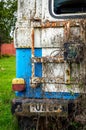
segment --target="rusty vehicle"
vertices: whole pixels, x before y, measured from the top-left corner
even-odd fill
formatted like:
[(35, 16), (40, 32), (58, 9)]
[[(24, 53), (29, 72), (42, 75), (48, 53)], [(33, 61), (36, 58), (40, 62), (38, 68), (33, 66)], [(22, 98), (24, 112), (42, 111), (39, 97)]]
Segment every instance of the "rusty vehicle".
[(78, 111), (77, 103), (78, 99), (81, 94), (85, 95), (86, 75), (86, 18), (86, 0), (18, 0), (18, 15), (15, 30), (14, 40), (14, 44), (16, 49), (16, 78), (12, 80), (12, 88), (18, 98), (12, 100), (12, 113), (16, 115), (21, 130), (68, 130), (77, 130), (71, 127), (73, 126), (68, 125), (68, 119), (71, 120), (78, 114), (75, 112), (75, 108)]

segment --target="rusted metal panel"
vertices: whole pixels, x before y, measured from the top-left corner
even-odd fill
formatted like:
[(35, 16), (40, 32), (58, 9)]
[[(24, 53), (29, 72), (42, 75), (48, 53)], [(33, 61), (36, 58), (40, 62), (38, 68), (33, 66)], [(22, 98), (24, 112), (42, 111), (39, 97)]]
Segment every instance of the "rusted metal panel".
[[(81, 27), (81, 22), (79, 21), (74, 22), (76, 21), (69, 22), (71, 21), (67, 21), (65, 22), (55, 22), (51, 23), (53, 22), (50, 23), (48, 22), (44, 24), (39, 28), (35, 27), (35, 47), (56, 47), (60, 46), (66, 42), (69, 40), (67, 39), (72, 40), (73, 40), (75, 36), (75, 39), (79, 37), (81, 37), (81, 32), (80, 27), (81, 29), (80, 25)], [(83, 37), (84, 35), (84, 38), (82, 39), (86, 39), (85, 36), (85, 28), (83, 31), (84, 33)], [(84, 21), (83, 21), (84, 23), (86, 22)], [(68, 27), (69, 26), (71, 27)]]
[(34, 57), (33, 59), (32, 57), (32, 62), (35, 63), (39, 62), (40, 63), (64, 63), (64, 57), (46, 57), (38, 58)]
[[(42, 48), (45, 47), (50, 47), (48, 48), (53, 47), (59, 47), (63, 42), (63, 36), (64, 32), (63, 28), (59, 29), (60, 28), (47, 28), (49, 29), (44, 28), (46, 29), (39, 29), (38, 33), (39, 34), (35, 33), (35, 47), (39, 47), (37, 48), (42, 47)], [(37, 36), (40, 38), (38, 42), (36, 38), (37, 38)]]
[[(86, 35), (86, 30), (85, 32), (86, 24), (86, 20), (80, 19), (75, 20), (63, 19), (64, 20), (52, 18), (49, 13), (49, 1), (47, 0), (19, 0), (18, 3), (18, 15), (15, 34), (16, 35), (15, 38), (15, 47), (17, 48), (21, 48), (21, 47), (25, 48), (26, 47), (31, 48), (31, 38), (30, 40), (31, 33), (30, 29), (31, 27), (34, 28), (39, 28), (39, 27), (43, 29), (44, 28), (56, 28), (58, 27), (59, 29), (56, 31), (52, 29), (48, 30), (55, 33), (59, 38), (61, 34), (59, 34), (57, 35), (57, 31), (59, 33), (59, 32), (64, 33), (60, 31), (65, 30), (66, 32), (65, 33), (69, 31), (66, 28), (68, 24), (69, 23), (70, 23), (70, 27), (73, 26), (80, 26), (81, 30), (82, 37), (85, 39)], [(42, 30), (42, 37), (39, 36), (41, 40), (44, 35), (49, 36), (49, 38), (51, 37), (48, 31), (46, 34), (44, 30), (44, 33)], [(42, 43), (40, 42), (39, 46), (35, 44), (35, 47), (44, 47), (40, 45), (44, 44), (43, 40)], [(63, 39), (64, 39), (64, 36), (61, 37)], [(24, 36), (22, 39), (22, 35)], [(47, 46), (50, 46), (51, 42), (50, 44)], [(58, 39), (56, 40), (60, 40), (59, 39), (61, 38)], [(59, 28), (62, 27), (61, 29)], [(46, 39), (45, 42), (46, 44)], [(28, 37), (28, 41), (27, 39)], [(52, 34), (53, 36), (53, 33)], [(23, 35), (24, 34), (26, 35)]]
[(31, 46), (31, 29), (26, 27), (22, 28), (16, 28), (15, 31), (15, 36), (14, 43), (16, 44), (14, 44), (16, 48), (30, 48)]
[(38, 83), (36, 84), (43, 83), (56, 84), (65, 84), (63, 77), (44, 77), (40, 78), (38, 77), (34, 77), (31, 79), (31, 83), (35, 84)]
[(34, 57), (34, 29), (32, 27), (31, 34), (32, 46), (32, 57)]
[(64, 93), (68, 93), (72, 94), (77, 93), (83, 93), (83, 89), (81, 89), (77, 86), (79, 85), (73, 84), (71, 86), (71, 84), (67, 86), (68, 85), (62, 84), (51, 84), (45, 83), (47, 84), (43, 84), (42, 87), (43, 92), (48, 92), (52, 93), (50, 92)]
[[(72, 82), (77, 84), (77, 75), (81, 75), (78, 79), (81, 83), (82, 78), (85, 79), (86, 66), (85, 65), (83, 60), (82, 62), (84, 63), (79, 62), (80, 66), (77, 70), (78, 67), (76, 63), (75, 63), (70, 66), (69, 62), (64, 60), (64, 43), (67, 42), (72, 43), (76, 45), (77, 43), (81, 44), (86, 43), (86, 20), (84, 19), (58, 19), (52, 18), (49, 13), (49, 0), (19, 0), (18, 14), (18, 18), (15, 31), (15, 47), (18, 48), (31, 48), (32, 50), (32, 81), (33, 87), (37, 87), (37, 83), (35, 86), (34, 76), (35, 70), (35, 64), (33, 63), (40, 62), (42, 63), (42, 76), (45, 77), (40, 79), (36, 78), (36, 79), (42, 83), (43, 89), (44, 91), (53, 92), (62, 91), (66, 92), (70, 90), (75, 92), (79, 92), (79, 88), (75, 85), (70, 85)], [(34, 57), (34, 52), (35, 48), (41, 48), (42, 50), (42, 57), (40, 58)], [(62, 78), (60, 79), (63, 80), (62, 84), (58, 85), (57, 83), (61, 83), (59, 79), (59, 82), (56, 77)], [(69, 85), (72, 87), (68, 87), (65, 85)], [(84, 72), (84, 76), (81, 76), (83, 75)], [(73, 72), (70, 71), (73, 70)], [(72, 65), (72, 70), (71, 68)], [(53, 81), (52, 79), (53, 76)]]
[[(35, 22), (31, 22), (31, 25), (30, 25), (30, 21), (25, 20), (25, 21), (18, 22), (16, 25), (15, 34), (15, 47), (18, 48), (23, 47), (23, 48), (27, 47), (25, 48), (30, 48), (32, 47), (31, 42), (31, 29), (32, 28), (34, 28), (35, 34), (34, 33), (35, 41), (35, 46), (36, 48), (45, 47), (58, 47), (59, 44), (63, 44), (66, 41), (68, 41), (68, 38), (67, 38), (70, 34), (70, 41), (71, 39), (71, 38), (75, 37), (79, 37), (79, 36), (83, 38), (85, 42), (86, 38), (86, 33), (85, 29), (86, 24), (86, 20), (71, 20), (70, 22), (70, 20), (54, 22), (48, 21), (44, 23), (36, 21)], [(69, 29), (71, 31), (68, 31), (68, 26), (70, 26)], [(30, 29), (30, 26), (31, 26), (31, 27)]]
[[(70, 20), (70, 19), (69, 20), (64, 19), (64, 20), (60, 20), (60, 21), (58, 20), (57, 21), (49, 21), (49, 20), (47, 20), (44, 22), (42, 21), (42, 19), (39, 19), (39, 18), (38, 19), (37, 18), (34, 18), (30, 20), (32, 21), (32, 26), (35, 28), (37, 27), (40, 27), (40, 28), (55, 28), (55, 27), (65, 27), (65, 26), (70, 26), (70, 27), (80, 27), (82, 23), (85, 26), (86, 23), (86, 20), (85, 19), (84, 20), (83, 19), (75, 19), (75, 20)], [(37, 24), (37, 23), (39, 23)], [(38, 26), (37, 26), (38, 25)]]
[(41, 86), (43, 91), (46, 92), (68, 92), (73, 94), (74, 93), (83, 92), (83, 89), (79, 89), (78, 84), (80, 83), (77, 81), (78, 82), (74, 81), (70, 81), (70, 77), (65, 76), (67, 77), (66, 78), (64, 77), (59, 76), (57, 77), (41, 77), (43, 78), (33, 77), (31, 80), (31, 86), (32, 88), (36, 88), (40, 86), (41, 83), (43, 85)]
[(41, 36), (42, 42), (42, 47), (57, 47), (61, 46), (61, 45), (63, 42), (63, 34), (64, 32), (62, 27), (61, 29), (55, 28), (49, 28), (47, 29), (43, 29), (42, 32), (42, 38)]
[(23, 22), (27, 20), (28, 21), (32, 16), (33, 18), (36, 12), (35, 11), (36, 8), (35, 5), (35, 0), (18, 0), (18, 21), (23, 21)]

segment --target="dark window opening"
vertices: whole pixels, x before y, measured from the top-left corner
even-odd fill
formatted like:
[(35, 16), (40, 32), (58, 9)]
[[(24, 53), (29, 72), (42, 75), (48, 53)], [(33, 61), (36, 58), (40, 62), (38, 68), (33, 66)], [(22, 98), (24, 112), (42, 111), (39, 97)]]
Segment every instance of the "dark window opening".
[(86, 11), (86, 0), (54, 0), (54, 4), (53, 2), (54, 8), (54, 13), (58, 15), (58, 14), (62, 14), (73, 13), (85, 13)]

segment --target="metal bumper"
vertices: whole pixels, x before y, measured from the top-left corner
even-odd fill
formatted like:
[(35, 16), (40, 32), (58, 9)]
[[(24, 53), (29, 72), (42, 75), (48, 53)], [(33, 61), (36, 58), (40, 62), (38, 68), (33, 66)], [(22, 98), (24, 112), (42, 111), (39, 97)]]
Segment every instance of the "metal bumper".
[(12, 103), (12, 107), (11, 110), (12, 114), (14, 114), (18, 116), (28, 116), (26, 117), (37, 115), (41, 114), (39, 115), (41, 116), (45, 116), (47, 114), (49, 116), (53, 115), (58, 116), (67, 116), (68, 114), (68, 100), (60, 99), (31, 99), (25, 98), (27, 99), (20, 98), (18, 99), (13, 99)]

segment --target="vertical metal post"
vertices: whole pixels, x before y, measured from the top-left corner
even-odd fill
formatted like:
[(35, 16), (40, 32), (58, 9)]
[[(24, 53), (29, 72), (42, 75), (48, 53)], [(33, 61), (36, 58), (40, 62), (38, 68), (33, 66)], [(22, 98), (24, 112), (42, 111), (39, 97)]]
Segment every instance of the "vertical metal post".
[[(32, 45), (32, 59), (34, 56), (34, 28), (32, 28), (31, 33)], [(35, 75), (35, 65), (36, 64), (32, 63), (32, 79)]]
[[(70, 84), (70, 66), (66, 61), (65, 64), (65, 84)], [(64, 29), (65, 37), (65, 42), (68, 42), (70, 37), (70, 22), (68, 21), (65, 25)]]
[(64, 30), (65, 38), (65, 42), (67, 42), (69, 40), (70, 36), (70, 22), (68, 21), (65, 25)]

